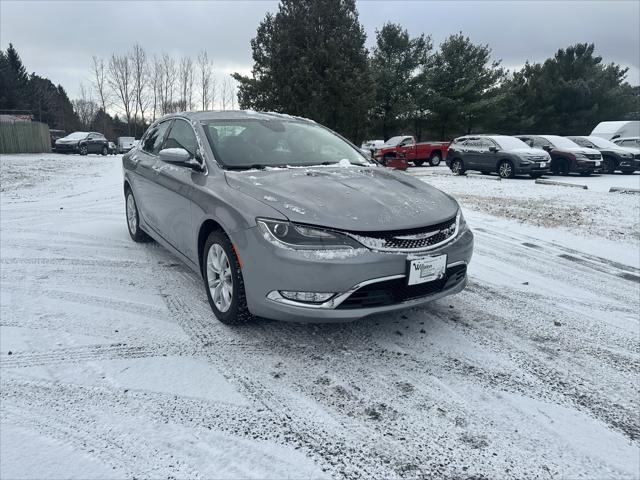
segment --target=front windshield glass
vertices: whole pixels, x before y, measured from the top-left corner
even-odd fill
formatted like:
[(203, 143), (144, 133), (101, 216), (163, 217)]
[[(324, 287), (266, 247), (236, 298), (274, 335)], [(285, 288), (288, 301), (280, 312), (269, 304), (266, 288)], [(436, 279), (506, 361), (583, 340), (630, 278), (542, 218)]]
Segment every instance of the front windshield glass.
[(579, 148), (579, 145), (572, 141), (564, 137), (552, 135), (548, 135), (548, 136), (541, 137), (548, 141), (556, 148)]
[(402, 136), (394, 136), (396, 137), (392, 137), (385, 142), (385, 145), (391, 146), (395, 146), (397, 145), (406, 137)]
[(84, 139), (89, 134), (86, 132), (74, 132), (66, 137), (66, 139), (75, 140)]
[(341, 164), (370, 165), (371, 163), (361, 152), (332, 132), (318, 125), (299, 121), (282, 119), (241, 119), (237, 120), (214, 120), (202, 122), (216, 159), (226, 168), (233, 169)]
[(491, 137), (502, 149), (507, 150), (521, 149), (524, 148), (528, 149), (531, 147), (521, 140), (517, 138), (506, 136), (497, 136), (495, 137)]
[(589, 136), (590, 137), (586, 137), (589, 141), (599, 148), (609, 148), (618, 149), (619, 147), (620, 146), (612, 142), (599, 137), (595, 137)]

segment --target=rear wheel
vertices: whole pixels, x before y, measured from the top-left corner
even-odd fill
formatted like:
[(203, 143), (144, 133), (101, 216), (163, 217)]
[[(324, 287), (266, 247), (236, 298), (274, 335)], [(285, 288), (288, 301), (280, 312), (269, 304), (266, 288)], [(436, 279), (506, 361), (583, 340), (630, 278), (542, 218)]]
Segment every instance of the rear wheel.
[(221, 231), (214, 231), (209, 234), (204, 248), (202, 272), (206, 291), (210, 306), (216, 317), (223, 323), (231, 325), (245, 323), (253, 318), (247, 307), (244, 284), (240, 264), (232, 244), (228, 237)]
[(507, 178), (509, 179), (514, 177), (515, 175), (514, 169), (512, 163), (509, 161), (502, 161), (499, 165), (498, 170), (499, 176), (502, 178)]
[(454, 175), (464, 175), (465, 171), (464, 162), (460, 159), (454, 159), (451, 164), (451, 171), (452, 171)]
[(424, 160), (413, 160), (413, 162), (416, 167), (420, 167), (424, 164)]
[(439, 154), (438, 153), (434, 153), (430, 156), (429, 160), (429, 164), (432, 166), (438, 166), (441, 162), (441, 158)]
[(139, 213), (135, 199), (135, 198), (130, 188), (127, 189), (125, 197), (127, 224), (130, 236), (136, 242), (142, 243), (143, 242), (147, 242), (151, 240), (149, 236), (140, 228)]
[(103, 156), (106, 156), (108, 153), (108, 148), (105, 146), (103, 146), (101, 152)]

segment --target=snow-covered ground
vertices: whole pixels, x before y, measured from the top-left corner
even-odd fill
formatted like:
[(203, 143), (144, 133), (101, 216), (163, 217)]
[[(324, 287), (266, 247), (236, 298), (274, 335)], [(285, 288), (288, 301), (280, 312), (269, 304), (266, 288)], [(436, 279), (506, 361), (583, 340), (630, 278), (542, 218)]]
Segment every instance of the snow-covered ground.
[[(200, 279), (156, 244), (134, 244), (125, 227), (120, 157), (36, 155), (0, 158), (0, 294), (0, 478), (418, 478), (639, 478), (640, 432), (640, 242), (638, 234), (640, 195), (609, 194), (604, 187), (585, 190), (534, 184), (530, 179), (503, 181), (450, 177), (444, 169), (411, 169), (413, 173), (459, 198), (477, 239), (468, 288), (460, 294), (417, 309), (341, 325), (303, 325), (264, 321), (237, 328), (225, 327), (212, 317)], [(612, 176), (610, 180), (578, 178), (581, 183), (638, 182), (638, 177)]]

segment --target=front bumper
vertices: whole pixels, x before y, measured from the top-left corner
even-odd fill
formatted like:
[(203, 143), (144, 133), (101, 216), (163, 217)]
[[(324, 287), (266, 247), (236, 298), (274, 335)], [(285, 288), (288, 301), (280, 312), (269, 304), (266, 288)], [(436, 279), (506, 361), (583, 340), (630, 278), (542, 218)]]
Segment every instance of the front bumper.
[(551, 161), (546, 161), (544, 162), (536, 162), (529, 164), (517, 164), (515, 174), (545, 174), (549, 173)]
[[(425, 284), (422, 290), (406, 287), (407, 253), (383, 253), (364, 249), (343, 254), (333, 254), (285, 249), (273, 246), (261, 237), (256, 227), (236, 233), (232, 239), (239, 252), (243, 265), (242, 269), (248, 308), (256, 316), (278, 320), (298, 322), (338, 322), (354, 320), (374, 314), (399, 310), (414, 307), (460, 291), (466, 286), (466, 266), (472, 258), (473, 234), (467, 227), (452, 241), (438, 248), (424, 253), (433, 256), (447, 254), (447, 277), (432, 285)], [(328, 308), (320, 308), (316, 305), (306, 305), (284, 299), (276, 293), (280, 291), (331, 292), (343, 297), (340, 303)], [(394, 302), (368, 307), (366, 301), (358, 304), (355, 294), (376, 285), (392, 291)]]
[(619, 168), (626, 171), (635, 171), (640, 170), (640, 158), (636, 158), (638, 159), (622, 159), (619, 163), (618, 168)]
[(575, 171), (582, 173), (590, 172), (595, 173), (601, 173), (603, 169), (603, 162), (599, 160), (596, 161), (592, 160), (577, 160), (574, 172)]
[(76, 143), (74, 144), (56, 144), (54, 148), (55, 152), (64, 153), (70, 152), (75, 153), (79, 152), (78, 144)]

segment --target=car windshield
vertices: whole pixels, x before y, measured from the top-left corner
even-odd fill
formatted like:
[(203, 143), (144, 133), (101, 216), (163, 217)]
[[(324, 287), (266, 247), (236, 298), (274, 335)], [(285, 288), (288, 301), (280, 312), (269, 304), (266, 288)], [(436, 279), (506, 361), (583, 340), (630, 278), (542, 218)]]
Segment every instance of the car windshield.
[(65, 137), (66, 139), (75, 140), (83, 139), (87, 137), (89, 133), (85, 132), (74, 132)]
[(572, 141), (566, 138), (559, 136), (552, 135), (548, 135), (548, 136), (541, 137), (548, 141), (556, 148), (575, 148), (580, 146)]
[(316, 124), (299, 121), (275, 118), (269, 119), (214, 120), (202, 122), (209, 142), (217, 159), (225, 168), (238, 169), (273, 167), (324, 165), (339, 164), (371, 165), (370, 161), (356, 148), (329, 130)]
[(618, 149), (619, 147), (620, 146), (608, 140), (598, 137), (588, 136), (590, 137), (586, 137), (589, 141), (597, 147), (600, 148), (611, 148)]
[(404, 136), (394, 136), (396, 137), (392, 137), (385, 142), (385, 145), (391, 146), (395, 146), (399, 144), (404, 138), (407, 138)]
[(519, 139), (514, 137), (504, 136), (498, 136), (496, 137), (490, 137), (496, 142), (497, 142), (500, 147), (505, 150), (511, 150), (515, 149), (530, 148), (526, 143)]

